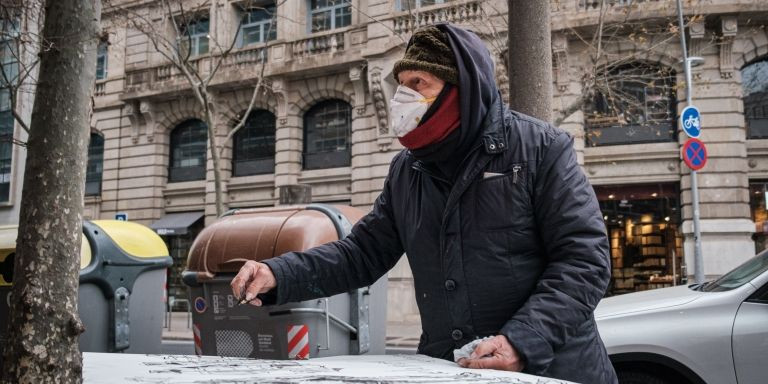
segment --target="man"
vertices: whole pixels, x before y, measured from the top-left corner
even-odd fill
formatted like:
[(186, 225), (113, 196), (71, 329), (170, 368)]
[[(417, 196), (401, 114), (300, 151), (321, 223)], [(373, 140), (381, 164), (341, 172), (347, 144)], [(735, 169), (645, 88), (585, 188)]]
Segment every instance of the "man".
[(372, 209), (344, 239), (302, 252), (290, 253), (260, 263), (249, 261), (231, 283), (233, 292), (256, 305), (300, 301), (339, 293), (374, 283), (406, 253), (413, 273), (417, 303), (422, 317), (422, 332), (418, 353), (452, 360), (452, 351), (475, 339), (493, 336), (477, 346), (472, 356), (459, 362), (464, 367), (519, 371), (585, 383), (616, 383), (616, 377), (596, 328), (593, 311), (609, 282), (608, 242), (602, 217), (592, 188), (577, 163), (570, 136), (545, 123), (504, 108), (495, 84), (491, 57), (483, 42), (473, 33), (443, 23), (414, 32), (403, 59), (395, 64), (393, 72), (400, 85), (390, 105), (393, 128), (405, 149), (394, 158), (381, 193)]

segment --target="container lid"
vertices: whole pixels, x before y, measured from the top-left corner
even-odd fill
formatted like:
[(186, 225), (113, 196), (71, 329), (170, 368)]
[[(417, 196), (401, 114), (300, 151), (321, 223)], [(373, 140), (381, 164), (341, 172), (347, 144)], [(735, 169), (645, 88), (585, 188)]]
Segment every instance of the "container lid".
[[(260, 261), (292, 251), (301, 251), (340, 239), (332, 220), (325, 213), (303, 206), (282, 207), (241, 210), (235, 211), (231, 215), (225, 216), (203, 230), (196, 238), (191, 248), (188, 260), (188, 271), (198, 273), (198, 280), (213, 276), (218, 273), (236, 273), (247, 260)], [(352, 223), (356, 222), (365, 212), (348, 206), (334, 206)]]
[(108, 235), (117, 246), (129, 255), (140, 259), (164, 257), (168, 256), (169, 252), (165, 243), (162, 238), (148, 227), (134, 222), (114, 220), (96, 220), (91, 222), (102, 229), (106, 235)]
[[(16, 240), (18, 232), (18, 225), (9, 225), (5, 226), (0, 226), (0, 287), (11, 286), (13, 273), (15, 253), (16, 253)], [(82, 270), (90, 264), (92, 260), (92, 250), (88, 241), (84, 235), (81, 235), (80, 270)]]

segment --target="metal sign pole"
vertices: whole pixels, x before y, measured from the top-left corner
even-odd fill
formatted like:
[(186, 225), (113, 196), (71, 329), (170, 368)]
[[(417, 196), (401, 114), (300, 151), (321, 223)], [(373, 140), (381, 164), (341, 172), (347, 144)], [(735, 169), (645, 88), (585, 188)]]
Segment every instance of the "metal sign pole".
[[(694, 237), (694, 283), (704, 283), (703, 261), (700, 232), (700, 221), (699, 198), (697, 179), (697, 170), (691, 170), (691, 185)], [(685, 34), (685, 26), (683, 17), (682, 0), (677, 0), (677, 10), (682, 52), (683, 58), (686, 81), (686, 106), (692, 105), (692, 86), (691, 63), (688, 56)]]

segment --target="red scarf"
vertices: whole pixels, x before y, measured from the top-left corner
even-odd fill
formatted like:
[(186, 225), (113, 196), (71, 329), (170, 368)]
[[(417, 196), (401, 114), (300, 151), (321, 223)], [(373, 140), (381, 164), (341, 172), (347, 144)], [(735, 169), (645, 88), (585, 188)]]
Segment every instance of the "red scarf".
[(432, 116), (415, 128), (415, 129), (399, 139), (400, 143), (405, 147), (409, 149), (415, 149), (422, 148), (442, 140), (459, 127), (460, 121), (460, 113), (458, 93), (458, 87), (453, 87), (445, 97), (441, 104)]

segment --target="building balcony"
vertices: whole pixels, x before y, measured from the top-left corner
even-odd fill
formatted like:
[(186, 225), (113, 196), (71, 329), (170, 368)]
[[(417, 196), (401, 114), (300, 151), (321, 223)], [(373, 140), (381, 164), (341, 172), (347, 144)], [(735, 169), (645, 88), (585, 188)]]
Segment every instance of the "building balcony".
[[(363, 27), (352, 27), (316, 33), (293, 41), (277, 40), (268, 43), (233, 50), (222, 59), (220, 54), (208, 54), (189, 60), (192, 71), (206, 78), (220, 59), (221, 63), (210, 85), (223, 88), (241, 85), (245, 81), (257, 79), (263, 73), (265, 77), (277, 75), (290, 74), (298, 75), (320, 69), (327, 71), (330, 67), (343, 66), (349, 63), (361, 60), (361, 52), (367, 41), (367, 29)], [(124, 100), (152, 97), (158, 98), (169, 97), (189, 90), (190, 82), (179, 68), (166, 60), (154, 65), (126, 68), (125, 91), (121, 97)]]
[[(606, 0), (605, 5), (608, 9), (605, 15), (605, 22), (622, 22), (630, 20), (656, 18), (677, 17), (676, 0)], [(551, 15), (553, 30), (558, 30), (595, 25), (599, 22), (602, 1), (598, 0), (550, 0), (551, 8)], [(686, 15), (705, 15), (739, 13), (751, 11), (768, 11), (768, 2), (749, 0), (719, 0), (715, 2), (702, 1), (690, 3), (684, 1), (683, 10)]]
[(391, 20), (392, 24), (392, 29), (397, 35), (410, 33), (421, 27), (442, 22), (448, 22), (458, 24), (471, 24), (482, 21), (484, 13), (482, 7), (483, 0), (458, 0), (432, 6), (423, 7), (413, 11), (404, 11), (395, 13)]

